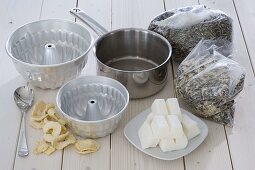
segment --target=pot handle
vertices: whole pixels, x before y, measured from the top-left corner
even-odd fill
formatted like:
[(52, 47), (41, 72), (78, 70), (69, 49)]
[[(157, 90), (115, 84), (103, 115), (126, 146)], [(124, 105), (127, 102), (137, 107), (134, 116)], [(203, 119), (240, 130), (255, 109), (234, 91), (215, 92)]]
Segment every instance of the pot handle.
[(82, 10), (79, 8), (72, 8), (69, 12), (81, 21), (87, 25), (93, 30), (100, 36), (106, 34), (108, 32), (105, 28), (92, 18), (88, 15)]

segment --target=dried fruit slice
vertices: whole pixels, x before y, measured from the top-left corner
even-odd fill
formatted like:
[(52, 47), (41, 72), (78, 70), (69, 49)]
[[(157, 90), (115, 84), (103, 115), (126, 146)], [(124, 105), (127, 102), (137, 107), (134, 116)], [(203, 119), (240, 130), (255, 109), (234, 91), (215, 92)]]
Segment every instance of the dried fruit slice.
[(41, 115), (43, 112), (46, 106), (45, 102), (41, 101), (39, 101), (36, 103), (35, 104), (32, 111), (32, 116), (37, 115)]
[(55, 142), (53, 143), (53, 147), (54, 147), (59, 150), (63, 149), (69, 145), (72, 144), (74, 144), (76, 141), (75, 137), (71, 134), (67, 136), (64, 141), (59, 142)]
[(44, 122), (43, 121), (39, 122), (32, 120), (30, 120), (30, 124), (33, 128), (38, 129), (39, 129), (43, 128), (44, 124)]
[(34, 106), (32, 110), (31, 119), (36, 121), (40, 121), (44, 119), (46, 117), (47, 117), (46, 111), (45, 113), (44, 111), (46, 107), (46, 104), (42, 101), (38, 101), (40, 102), (37, 102)]
[(39, 141), (39, 143), (38, 141), (34, 150), (35, 155), (36, 154), (39, 154), (45, 152), (49, 147), (49, 145), (44, 141)]
[(56, 149), (54, 147), (50, 146), (49, 146), (46, 151), (43, 152), (48, 155), (49, 155), (53, 153)]
[(58, 121), (61, 125), (65, 126), (63, 125), (66, 125), (66, 122), (64, 120), (60, 119), (58, 119)]
[(56, 137), (60, 135), (62, 129), (61, 125), (57, 122), (51, 121), (47, 121), (49, 122), (46, 122), (43, 128), (44, 136), (44, 140), (48, 142), (52, 142)]
[(37, 121), (41, 121), (49, 115), (46, 114), (44, 115), (42, 115), (38, 116), (40, 115), (33, 116), (32, 115), (31, 120)]
[(55, 142), (64, 141), (67, 137), (69, 134), (68, 130), (67, 132), (56, 137), (52, 143), (53, 146)]
[(48, 119), (50, 118), (47, 117), (43, 119), (43, 121), (45, 124), (49, 121), (52, 121)]
[(56, 114), (56, 110), (54, 108), (50, 108), (47, 113), (48, 113), (49, 116), (55, 120), (57, 121), (61, 118)]
[(51, 103), (47, 103), (49, 104), (46, 104), (44, 111), (46, 113), (48, 113), (50, 109), (55, 109), (55, 105)]
[(76, 142), (75, 144), (76, 152), (81, 153), (79, 154), (84, 154), (93, 153), (97, 151), (99, 151), (97, 150), (101, 147), (100, 146), (95, 140), (89, 139), (85, 139), (87, 140), (81, 140)]

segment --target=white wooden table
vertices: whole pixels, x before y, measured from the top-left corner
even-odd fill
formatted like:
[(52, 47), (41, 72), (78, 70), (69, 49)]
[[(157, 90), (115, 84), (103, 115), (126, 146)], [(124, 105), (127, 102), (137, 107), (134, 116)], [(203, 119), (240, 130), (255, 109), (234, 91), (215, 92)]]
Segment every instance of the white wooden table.
[[(255, 55), (255, 50), (254, 46), (255, 40), (254, 32), (255, 26), (255, 15), (254, 13), (255, 1), (251, 0), (174, 0), (0, 0), (0, 110), (0, 170), (14, 169), (21, 170), (33, 169), (34, 170), (82, 169), (89, 170), (107, 170), (111, 169), (116, 170), (130, 170), (134, 169), (147, 170), (161, 170), (165, 169), (170, 170), (255, 170), (255, 163), (254, 159), (255, 155), (255, 102), (254, 98), (255, 94), (255, 81), (254, 77)], [(177, 7), (198, 4), (198, 3), (208, 5), (209, 7), (222, 10), (229, 14), (234, 20), (234, 39), (235, 53), (234, 60), (238, 61), (246, 70), (246, 78), (244, 90), (238, 97), (236, 101), (235, 124), (233, 128), (229, 128), (209, 121), (205, 121), (209, 128), (209, 134), (205, 141), (192, 153), (184, 157), (174, 161), (162, 161), (151, 157), (144, 154), (132, 146), (125, 138), (123, 134), (123, 129), (127, 122), (150, 105), (155, 98), (166, 98), (175, 96), (173, 81), (174, 70), (177, 68), (177, 63), (171, 63), (168, 83), (164, 89), (156, 95), (145, 99), (131, 101), (119, 126), (113, 134), (98, 140), (102, 148), (96, 153), (88, 155), (80, 155), (75, 152), (71, 146), (62, 151), (58, 151), (50, 156), (40, 155), (35, 155), (31, 152), (28, 157), (21, 158), (16, 155), (18, 136), (21, 120), (21, 115), (13, 100), (13, 92), (16, 87), (25, 84), (23, 78), (19, 76), (12, 63), (8, 57), (4, 49), (6, 40), (10, 33), (22, 25), (26, 23), (43, 19), (54, 18), (60, 18), (74, 21), (74, 19), (69, 13), (69, 9), (77, 6), (81, 8), (105, 27), (109, 30), (125, 27), (136, 27), (147, 28), (150, 21), (154, 16), (166, 10)], [(56, 90), (45, 90), (35, 89), (36, 96), (36, 100), (44, 100), (48, 102), (55, 102)], [(33, 129), (27, 125), (27, 135), (29, 148), (32, 150), (36, 142), (42, 138), (40, 131)], [(95, 62), (93, 57), (90, 53), (89, 61), (82, 74), (95, 74)]]

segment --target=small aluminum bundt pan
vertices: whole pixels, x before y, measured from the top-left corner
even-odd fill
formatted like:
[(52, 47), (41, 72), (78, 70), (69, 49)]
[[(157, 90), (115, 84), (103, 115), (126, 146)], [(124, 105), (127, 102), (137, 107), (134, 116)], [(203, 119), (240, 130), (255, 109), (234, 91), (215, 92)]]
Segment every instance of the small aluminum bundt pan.
[(113, 132), (116, 128), (129, 102), (129, 94), (126, 88), (119, 82), (113, 79), (101, 76), (83, 76), (73, 80), (69, 82), (59, 89), (56, 99), (57, 107), (61, 116), (67, 123), (74, 133), (80, 136), (85, 137), (94, 138), (103, 137)]
[(18, 72), (23, 76), (25, 80), (29, 82), (33, 85), (44, 89), (48, 88), (53, 89), (57, 88), (79, 75), (87, 62), (87, 55), (92, 45), (92, 37), (88, 30), (82, 26), (74, 22), (70, 21), (55, 19), (50, 19), (48, 20), (43, 20), (30, 23), (19, 28), (11, 34), (6, 43), (6, 51), (11, 58)]

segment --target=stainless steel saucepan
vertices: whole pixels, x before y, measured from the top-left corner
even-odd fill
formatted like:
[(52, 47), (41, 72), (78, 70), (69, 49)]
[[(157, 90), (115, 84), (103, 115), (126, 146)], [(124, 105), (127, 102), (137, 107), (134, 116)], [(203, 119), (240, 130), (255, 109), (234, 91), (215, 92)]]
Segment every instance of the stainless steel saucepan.
[(85, 23), (100, 36), (94, 44), (93, 51), (97, 60), (97, 74), (109, 77), (117, 80), (123, 84), (128, 90), (131, 98), (143, 98), (155, 94), (163, 88), (167, 81), (169, 60), (172, 52), (172, 48), (168, 41), (162, 36), (154, 32), (148, 30), (136, 28), (128, 28), (120, 29), (109, 32), (79, 8), (74, 8), (69, 12)]

